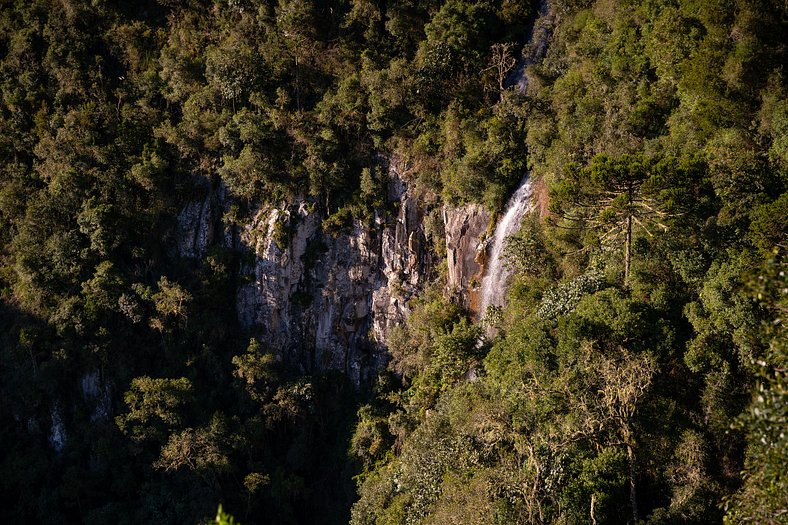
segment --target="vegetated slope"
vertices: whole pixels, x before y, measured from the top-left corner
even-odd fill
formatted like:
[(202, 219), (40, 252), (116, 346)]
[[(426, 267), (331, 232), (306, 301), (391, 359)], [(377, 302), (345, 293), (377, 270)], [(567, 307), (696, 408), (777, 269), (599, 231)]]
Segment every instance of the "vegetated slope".
[[(386, 171), (377, 169), (380, 157), (398, 153), (420, 168), (425, 194), (440, 192), (439, 166), (467, 171), (446, 193), (459, 201), (487, 188), (490, 201), (501, 201), (524, 167), (521, 118), (509, 110), (496, 115), (490, 105), (499, 98), (500, 78), (487, 68), (492, 43), (515, 41), (523, 34), (528, 14), (527, 4), (452, 4), (403, 2), (385, 6), (362, 2), (153, 1), (83, 2), (44, 0), (23, 3), (4, 0), (0, 14), (0, 149), (0, 213), (2, 316), (0, 432), (2, 481), (0, 512), (7, 521), (117, 523), (189, 523), (214, 515), (218, 501), (243, 522), (346, 522), (354, 494), (347, 448), (358, 395), (345, 377), (290, 367), (237, 323), (236, 294), (248, 278), (238, 270), (254, 255), (241, 247), (209, 245), (203, 258), (179, 258), (178, 216), (210, 188), (225, 185), (230, 192), (223, 225), (237, 233), (262, 204), (284, 206), (299, 196), (323, 219), (326, 233), (373, 220), (373, 207), (385, 206)], [(451, 104), (456, 125), (442, 130), (442, 113)]]
[[(550, 2), (557, 19), (546, 59), (528, 67), (528, 93), (505, 87), (536, 11), (527, 1), (216, 1), (82, 2), (40, 0), (2, 3), (0, 14), (0, 240), (1, 246), (0, 515), (10, 522), (186, 523), (212, 516), (219, 501), (243, 523), (346, 522), (354, 495), (350, 477), (362, 468), (354, 522), (622, 522), (637, 517), (654, 522), (720, 522), (722, 500), (733, 521), (779, 522), (785, 503), (785, 393), (784, 276), (788, 107), (785, 94), (785, 5), (766, 2)], [(359, 409), (351, 461), (346, 453), (358, 395), (341, 376), (312, 374), (283, 366), (265, 345), (240, 329), (234, 309), (244, 251), (217, 247), (199, 261), (178, 258), (174, 236), (178, 212), (201, 190), (200, 178), (226, 183), (236, 206), (224, 217), (230, 228), (244, 223), (255, 206), (307, 196), (331, 229), (369, 220), (386, 184), (376, 167), (380, 154), (400, 156), (410, 167), (410, 179), (434, 205), (479, 201), (496, 211), (527, 169), (552, 186), (549, 222), (529, 216), (509, 250), (516, 277), (507, 309), (491, 312), (499, 337), (479, 346), (480, 328), (438, 291), (427, 292), (392, 343), (392, 372), (380, 375), (373, 402)]]
[(505, 249), (516, 276), (506, 309), (487, 311), (486, 325), (498, 334), (483, 347), (477, 343), (481, 330), (437, 295), (425, 298), (393, 341), (391, 371), (404, 379), (382, 388), (377, 400), (362, 408), (352, 447), (365, 466), (352, 523), (722, 523), (782, 523), (787, 519), (785, 365), (786, 134), (784, 7), (764, 2), (599, 2), (551, 2), (558, 18), (546, 60), (527, 68), (531, 88), (518, 104), (524, 109), (530, 172), (549, 184), (550, 215), (543, 221), (533, 212)]

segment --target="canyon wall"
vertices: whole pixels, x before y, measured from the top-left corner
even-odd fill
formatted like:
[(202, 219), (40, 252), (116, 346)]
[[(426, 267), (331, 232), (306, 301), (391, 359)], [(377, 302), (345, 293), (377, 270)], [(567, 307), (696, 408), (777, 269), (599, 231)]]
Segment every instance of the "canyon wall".
[[(253, 212), (250, 221), (242, 226), (228, 227), (221, 218), (230, 208), (230, 194), (219, 182), (204, 185), (202, 198), (187, 203), (178, 217), (177, 247), (180, 257), (201, 258), (216, 244), (252, 255), (242, 265), (236, 300), (237, 315), (241, 326), (277, 353), (282, 360), (305, 371), (343, 371), (355, 384), (360, 384), (385, 363), (387, 339), (392, 328), (402, 323), (410, 313), (408, 302), (437, 277), (441, 263), (425, 233), (426, 211), (396, 160), (388, 163), (386, 207), (376, 210), (371, 225), (356, 221), (345, 231), (332, 234), (322, 228), (322, 217), (306, 199), (296, 199), (285, 207), (262, 206)], [(442, 209), (447, 253), (447, 282), (449, 291), (466, 304), (471, 304), (473, 286), (480, 281), (482, 242), (490, 216), (480, 205)]]

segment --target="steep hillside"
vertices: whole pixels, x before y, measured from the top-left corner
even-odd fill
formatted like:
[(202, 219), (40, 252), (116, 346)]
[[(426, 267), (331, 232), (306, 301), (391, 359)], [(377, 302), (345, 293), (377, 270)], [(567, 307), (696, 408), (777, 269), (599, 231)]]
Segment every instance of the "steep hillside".
[(787, 5), (770, 0), (425, 0), (282, 0), (0, 1), (0, 448), (0, 518), (21, 523), (199, 523), (212, 519), (219, 504), (243, 523), (783, 523), (788, 515), (785, 290), (788, 151)]

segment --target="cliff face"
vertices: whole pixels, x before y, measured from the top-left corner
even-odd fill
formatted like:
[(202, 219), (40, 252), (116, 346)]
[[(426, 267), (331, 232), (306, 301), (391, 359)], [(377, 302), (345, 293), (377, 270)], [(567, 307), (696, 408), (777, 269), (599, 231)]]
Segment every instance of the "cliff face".
[(227, 247), (235, 247), (233, 228), (225, 227), (222, 223), (222, 216), (229, 211), (231, 201), (228, 188), (218, 179), (212, 181), (204, 178), (198, 178), (194, 181), (197, 195), (203, 196), (187, 203), (177, 216), (177, 230), (175, 247), (179, 256), (190, 258), (200, 258), (205, 256), (210, 247), (217, 244)]
[(468, 205), (458, 208), (444, 208), (443, 214), (446, 236), (447, 258), (447, 284), (450, 292), (462, 303), (469, 307), (472, 311), (477, 311), (477, 290), (482, 278), (483, 267), (486, 254), (486, 244), (485, 239), (490, 217), (489, 212), (480, 205)]
[[(408, 303), (434, 277), (440, 262), (425, 236), (425, 209), (396, 159), (391, 159), (388, 171), (387, 210), (376, 210), (373, 224), (354, 223), (349, 231), (333, 236), (321, 230), (322, 218), (305, 198), (283, 207), (260, 206), (249, 223), (239, 228), (226, 228), (221, 219), (229, 210), (232, 197), (220, 181), (202, 184), (201, 197), (187, 204), (178, 216), (177, 251), (182, 257), (201, 258), (215, 244), (251, 253), (254, 258), (241, 269), (242, 278), (236, 296), (237, 315), (242, 326), (278, 353), (283, 360), (304, 370), (340, 370), (358, 384), (386, 362), (386, 344), (392, 327), (402, 323), (409, 313)], [(486, 239), (491, 214), (478, 204), (455, 208), (445, 207), (442, 212), (446, 249), (447, 291), (476, 313), (480, 308), (478, 293), (488, 249)], [(541, 1), (527, 39), (529, 43), (507, 83), (525, 91), (528, 87), (528, 66), (544, 57), (556, 18), (547, 1)]]
[[(285, 362), (300, 367), (303, 371), (340, 370), (358, 385), (385, 363), (387, 339), (392, 328), (405, 320), (409, 312), (408, 302), (433, 278), (439, 262), (425, 235), (425, 209), (394, 161), (389, 165), (387, 196), (389, 213), (376, 209), (373, 225), (355, 222), (349, 230), (334, 236), (321, 230), (321, 217), (306, 200), (301, 199), (285, 207), (262, 206), (254, 213), (251, 221), (234, 234), (221, 224), (221, 217), (229, 207), (229, 194), (221, 185), (205, 186), (203, 198), (187, 204), (178, 217), (178, 252), (183, 257), (203, 257), (213, 243), (250, 252), (255, 256), (241, 268), (242, 279), (236, 297), (237, 314), (241, 325), (278, 353)], [(480, 270), (478, 252), (490, 216), (480, 205), (443, 210), (447, 248), (448, 286), (467, 304), (471, 297), (467, 292)]]

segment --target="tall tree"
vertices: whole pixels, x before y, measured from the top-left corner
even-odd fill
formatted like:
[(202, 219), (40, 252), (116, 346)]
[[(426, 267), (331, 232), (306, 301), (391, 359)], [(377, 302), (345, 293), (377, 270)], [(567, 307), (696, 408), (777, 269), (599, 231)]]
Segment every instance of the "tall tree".
[(564, 176), (551, 190), (551, 210), (561, 218), (584, 225), (597, 233), (599, 242), (602, 246), (615, 246), (623, 243), (624, 285), (628, 286), (631, 266), (633, 236), (638, 229), (651, 236), (655, 230), (668, 230), (666, 220), (671, 214), (661, 209), (659, 188), (662, 177), (658, 176), (657, 161), (647, 158), (641, 154), (612, 157), (602, 154), (594, 157), (588, 166), (581, 167), (573, 163), (566, 166)]

